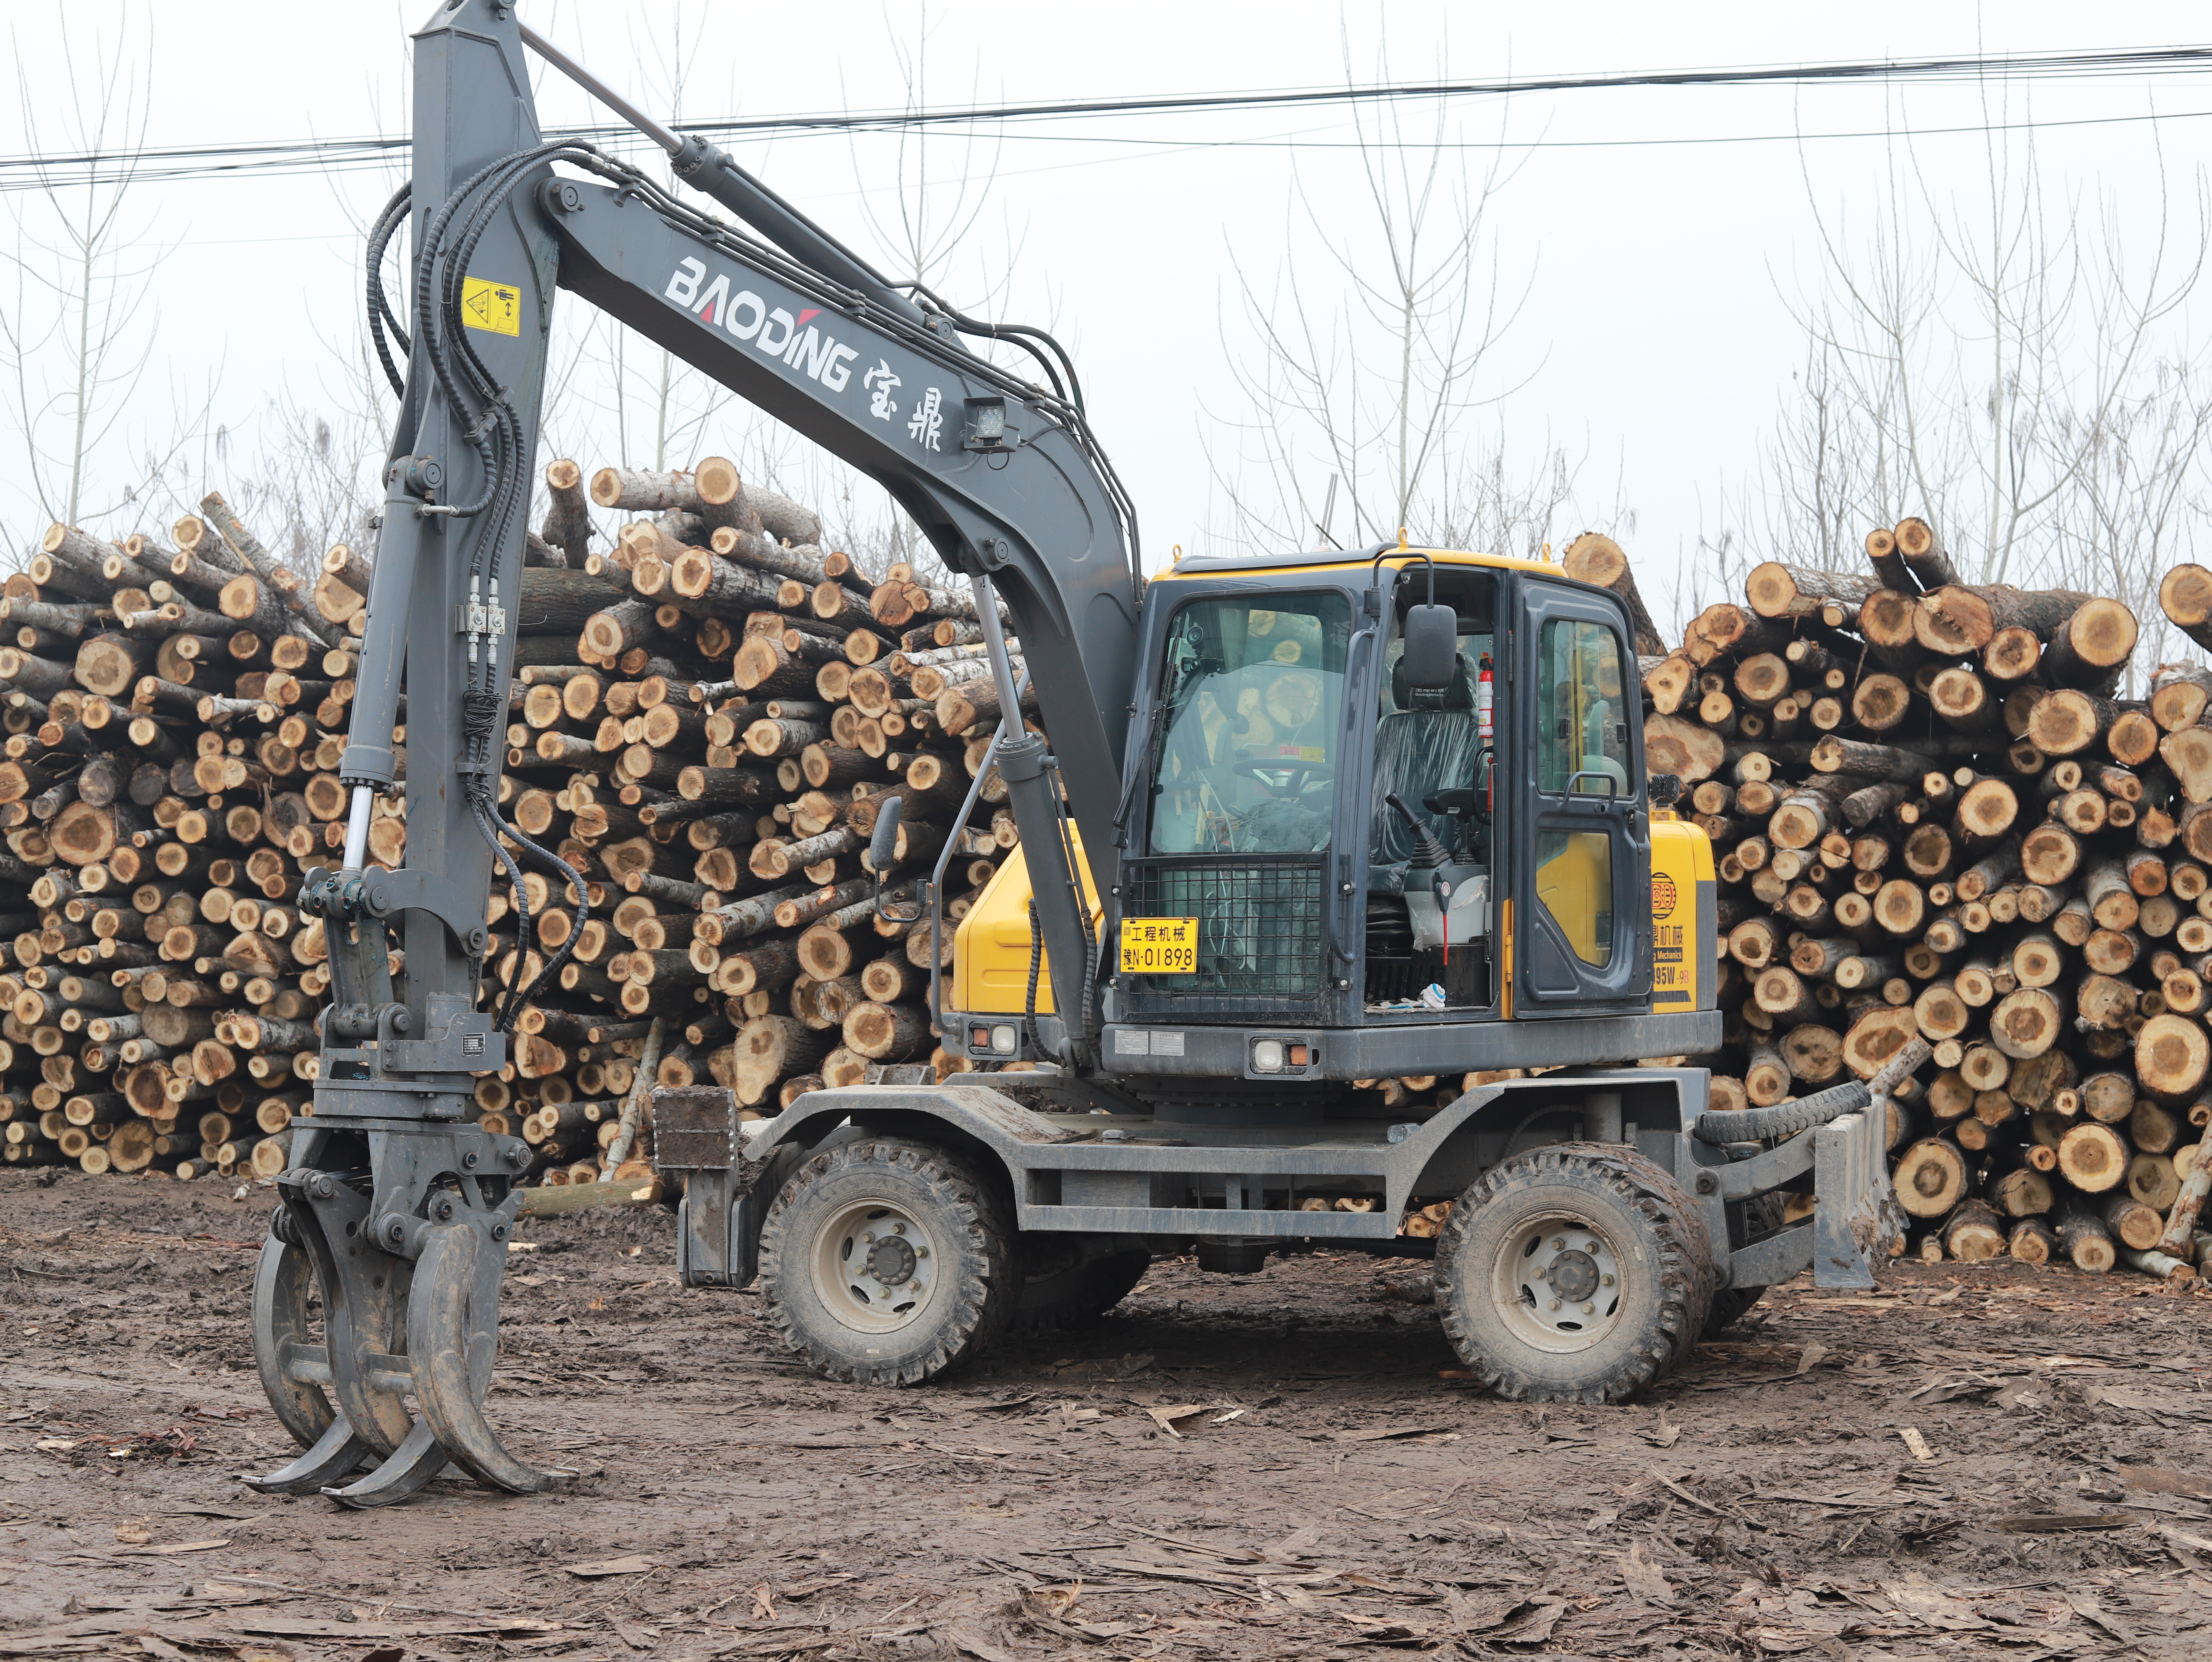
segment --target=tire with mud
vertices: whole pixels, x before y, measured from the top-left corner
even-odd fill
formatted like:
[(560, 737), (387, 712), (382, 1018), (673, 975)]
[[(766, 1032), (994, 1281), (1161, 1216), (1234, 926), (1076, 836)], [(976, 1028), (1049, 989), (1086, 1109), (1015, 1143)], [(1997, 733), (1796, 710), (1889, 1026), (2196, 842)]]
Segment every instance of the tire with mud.
[(1478, 1380), (1501, 1396), (1517, 1400), (1613, 1403), (1628, 1400), (1680, 1362), (1705, 1328), (1717, 1275), (1706, 1229), (1693, 1203), (1663, 1168), (1620, 1144), (1568, 1143), (1539, 1147), (1498, 1165), (1468, 1189), (1448, 1217), (1437, 1241), (1435, 1285), (1445, 1332)]
[(872, 1136), (831, 1146), (807, 1158), (784, 1184), (763, 1223), (759, 1277), (772, 1326), (789, 1351), (825, 1378), (862, 1384), (916, 1385), (935, 1378), (980, 1354), (1008, 1323), (1020, 1295), (1014, 1232), (1000, 1192), (961, 1156), (909, 1139)]
[(1050, 1238), (1025, 1234), (1020, 1241), (1024, 1273), (1012, 1324), (1018, 1331), (1042, 1332), (1077, 1328), (1096, 1321), (1135, 1288), (1151, 1266), (1151, 1253), (1140, 1249), (1077, 1260), (1055, 1254)]
[[(1766, 1289), (1764, 1285), (1741, 1288), (1721, 1288), (1716, 1291), (1701, 1337), (1711, 1339), (1741, 1319), (1759, 1301)], [(1760, 1235), (1784, 1226), (1784, 1196), (1772, 1192), (1753, 1197), (1745, 1205), (1745, 1221), (1748, 1235)]]

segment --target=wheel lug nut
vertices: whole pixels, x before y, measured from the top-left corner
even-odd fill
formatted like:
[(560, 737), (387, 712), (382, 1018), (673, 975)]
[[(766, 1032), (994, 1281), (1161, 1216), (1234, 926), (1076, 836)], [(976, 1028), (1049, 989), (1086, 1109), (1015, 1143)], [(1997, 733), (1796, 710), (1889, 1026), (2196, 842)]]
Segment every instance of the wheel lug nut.
[(923, 1246), (916, 1246), (914, 1250), (917, 1259), (927, 1259), (929, 1255), (929, 1249), (924, 1245)]
[(1566, 1245), (1565, 1238), (1562, 1237), (1555, 1237), (1551, 1243), (1553, 1250), (1556, 1251), (1564, 1250)]
[(902, 1236), (905, 1233), (906, 1226), (902, 1223), (896, 1223), (892, 1226), (892, 1234)]
[(1591, 1314), (1595, 1313), (1595, 1303), (1585, 1302), (1581, 1307), (1581, 1312), (1585, 1314)]
[(1548, 1307), (1550, 1311), (1556, 1312), (1563, 1308), (1561, 1301), (1555, 1299), (1550, 1301)]
[(1615, 1284), (1615, 1277), (1610, 1273), (1601, 1276), (1601, 1285), (1610, 1287)]
[(872, 1244), (877, 1238), (872, 1232), (864, 1232), (860, 1238), (864, 1244)]

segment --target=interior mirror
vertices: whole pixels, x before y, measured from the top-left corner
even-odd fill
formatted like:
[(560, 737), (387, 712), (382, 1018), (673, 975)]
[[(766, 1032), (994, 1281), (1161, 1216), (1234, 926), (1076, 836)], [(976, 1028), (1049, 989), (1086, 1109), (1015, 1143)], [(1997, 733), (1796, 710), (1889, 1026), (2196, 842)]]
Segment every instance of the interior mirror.
[(1413, 606), (1407, 612), (1403, 634), (1403, 664), (1408, 686), (1418, 690), (1438, 690), (1450, 688), (1458, 676), (1458, 634), (1456, 613), (1450, 605), (1431, 604)]

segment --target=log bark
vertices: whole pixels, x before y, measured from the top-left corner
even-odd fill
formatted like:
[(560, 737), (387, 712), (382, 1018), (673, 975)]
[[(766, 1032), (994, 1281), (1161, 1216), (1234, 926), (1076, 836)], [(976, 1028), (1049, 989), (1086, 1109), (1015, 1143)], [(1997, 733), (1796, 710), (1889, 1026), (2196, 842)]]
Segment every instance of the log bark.
[(2194, 1159), (2165, 1221), (2157, 1250), (2179, 1256), (2188, 1255), (2208, 1192), (2212, 1192), (2212, 1115), (2208, 1115), (2204, 1137), (2195, 1147)]
[[(254, 579), (260, 597), (247, 612), (233, 611), (228, 603), (223, 607), (226, 616), (252, 619), (257, 630), (270, 637), (289, 631), (303, 636), (325, 651), (333, 644), (311, 616), (307, 597), (301, 593), (297, 576), (275, 558), (240, 520), (220, 494), (210, 493), (201, 502), (202, 515)], [(226, 583), (222, 593), (230, 595), (234, 585)]]

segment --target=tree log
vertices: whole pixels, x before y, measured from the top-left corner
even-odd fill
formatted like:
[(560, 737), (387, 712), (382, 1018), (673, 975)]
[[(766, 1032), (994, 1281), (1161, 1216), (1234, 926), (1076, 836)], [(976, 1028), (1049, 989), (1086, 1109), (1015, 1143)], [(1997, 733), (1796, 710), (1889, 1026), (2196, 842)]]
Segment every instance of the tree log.
[(1914, 517), (1901, 520), (1893, 531), (1898, 554), (1924, 591), (1959, 584), (1960, 579), (1932, 527), (1923, 519)]
[(2212, 651), (2212, 570), (2194, 563), (2184, 563), (2166, 573), (2161, 579), (2159, 592), (2160, 605), (2169, 622), (2197, 645)]
[(1627, 556), (1616, 541), (1601, 533), (1585, 532), (1569, 543), (1560, 557), (1563, 573), (1571, 579), (1589, 583), (1617, 595), (1628, 607), (1638, 654), (1658, 655), (1667, 650), (1638, 589)]
[(2057, 1173), (2083, 1193), (2098, 1194), (2116, 1188), (2125, 1180), (2128, 1156), (2125, 1141), (2110, 1127), (2094, 1121), (2074, 1124), (2062, 1135), (2057, 1149)]
[(1966, 1261), (1983, 1261), (2000, 1256), (2004, 1253), (2008, 1236), (1995, 1210), (1981, 1200), (1963, 1199), (1942, 1228), (1942, 1236), (1947, 1253), (1952, 1259)]
[(2091, 1274), (2107, 1274), (2117, 1263), (2117, 1252), (2110, 1235), (2101, 1221), (2078, 1206), (2069, 1206), (2054, 1219), (2057, 1239), (2075, 1268)]
[(1967, 1191), (1971, 1177), (1966, 1156), (1953, 1141), (1941, 1136), (1915, 1142), (1899, 1156), (1893, 1171), (1893, 1183), (1899, 1206), (1911, 1216), (1925, 1219), (1942, 1218), (1954, 1210)]
[(1818, 616), (1827, 605), (1840, 605), (1855, 611), (1881, 586), (1878, 579), (1857, 573), (1832, 573), (1770, 560), (1753, 567), (1746, 580), (1746, 595), (1753, 612), (1764, 618)]

